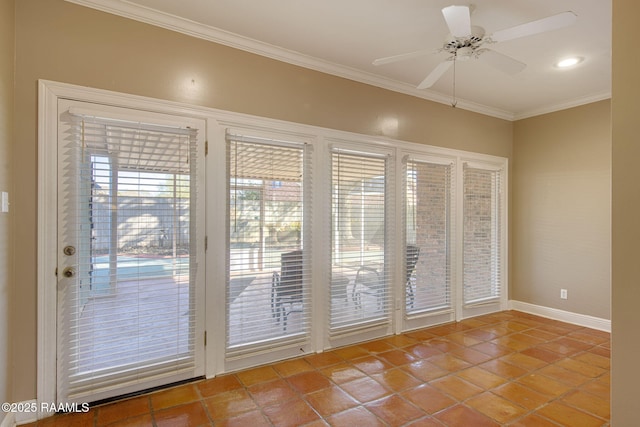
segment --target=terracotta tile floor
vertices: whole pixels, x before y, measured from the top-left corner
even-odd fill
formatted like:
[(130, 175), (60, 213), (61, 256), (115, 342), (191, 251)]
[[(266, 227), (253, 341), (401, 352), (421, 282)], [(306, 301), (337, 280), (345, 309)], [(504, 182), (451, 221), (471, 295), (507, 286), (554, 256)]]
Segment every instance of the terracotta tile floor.
[(44, 426), (251, 426), (452, 426), (471, 427), (494, 426), (608, 426), (610, 415), (610, 337), (607, 333), (513, 311), (508, 311), (404, 334), (205, 380), (94, 408), (87, 414), (58, 415), (31, 425)]

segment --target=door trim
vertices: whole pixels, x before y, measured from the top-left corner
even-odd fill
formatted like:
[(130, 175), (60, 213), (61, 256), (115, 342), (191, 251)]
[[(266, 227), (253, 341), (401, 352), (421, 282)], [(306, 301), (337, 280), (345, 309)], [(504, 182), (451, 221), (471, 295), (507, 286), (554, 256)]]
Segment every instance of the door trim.
[[(51, 212), (57, 212), (58, 134), (58, 102), (60, 98), (152, 112), (199, 119), (205, 121), (209, 132), (210, 115), (201, 109), (188, 107), (182, 104), (159, 100), (48, 81), (40, 80), (38, 84), (38, 161), (37, 264), (37, 306), (38, 310), (37, 329), (37, 402), (56, 402), (57, 390), (57, 244), (57, 217)], [(203, 353), (205, 372), (209, 371), (207, 367), (207, 347)], [(38, 413), (38, 419), (51, 415), (50, 413)], [(203, 312), (205, 331), (207, 325), (206, 312)], [(203, 220), (203, 231), (207, 227)], [(203, 265), (206, 254), (202, 254)], [(202, 163), (204, 169), (205, 162), (203, 158)]]
[[(38, 290), (37, 369), (37, 402), (54, 402), (56, 394), (56, 347), (57, 291), (56, 286), (50, 286), (57, 283), (56, 273), (57, 253), (56, 217), (49, 214), (57, 211), (57, 129), (57, 102), (59, 95), (53, 88), (40, 80), (39, 84), (38, 125), (38, 237), (37, 285)], [(49, 414), (38, 413), (38, 419), (42, 418)]]

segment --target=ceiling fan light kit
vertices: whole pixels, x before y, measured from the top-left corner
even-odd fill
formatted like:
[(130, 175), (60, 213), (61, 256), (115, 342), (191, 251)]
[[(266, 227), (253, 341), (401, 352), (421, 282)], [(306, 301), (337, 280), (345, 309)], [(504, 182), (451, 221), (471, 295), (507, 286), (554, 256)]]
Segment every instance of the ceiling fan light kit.
[[(577, 18), (575, 13), (568, 11), (498, 31), (487, 36), (483, 27), (471, 26), (471, 13), (474, 6), (452, 5), (441, 10), (450, 33), (442, 47), (434, 52), (430, 50), (424, 50), (377, 59), (373, 61), (373, 65), (381, 65), (410, 59), (430, 54), (445, 52), (450, 55), (434, 69), (416, 88), (425, 89), (430, 87), (438, 81), (455, 61), (466, 61), (472, 58), (482, 58), (490, 65), (510, 75), (516, 74), (525, 68), (526, 64), (485, 46), (558, 29), (573, 24)], [(455, 90), (455, 74), (454, 76), (454, 92)], [(455, 94), (453, 105), (455, 106)], [(557, 66), (561, 67), (558, 62)]]

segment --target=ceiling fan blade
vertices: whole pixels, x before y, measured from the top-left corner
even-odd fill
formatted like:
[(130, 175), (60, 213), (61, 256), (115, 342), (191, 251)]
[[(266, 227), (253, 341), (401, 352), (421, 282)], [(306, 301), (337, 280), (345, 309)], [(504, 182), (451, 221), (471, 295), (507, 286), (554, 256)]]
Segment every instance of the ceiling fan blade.
[(441, 63), (417, 86), (417, 89), (425, 89), (431, 87), (435, 82), (439, 80), (442, 75), (448, 70), (453, 63), (453, 60), (448, 60)]
[(519, 61), (511, 57), (492, 50), (487, 49), (482, 51), (480, 57), (486, 61), (490, 65), (499, 70), (511, 75), (517, 74), (526, 68), (526, 64)]
[(441, 9), (450, 32), (455, 37), (469, 37), (471, 34), (471, 28), (470, 11), (468, 6), (459, 6), (453, 5)]
[(373, 65), (377, 66), (395, 62), (406, 60), (425, 55), (432, 53), (437, 52), (432, 49), (425, 49), (427, 50), (422, 50), (391, 56), (377, 59), (372, 62)]
[(574, 23), (577, 19), (577, 15), (571, 11), (567, 11), (534, 21), (497, 31), (490, 37), (493, 42), (501, 42), (553, 30), (565, 27)]

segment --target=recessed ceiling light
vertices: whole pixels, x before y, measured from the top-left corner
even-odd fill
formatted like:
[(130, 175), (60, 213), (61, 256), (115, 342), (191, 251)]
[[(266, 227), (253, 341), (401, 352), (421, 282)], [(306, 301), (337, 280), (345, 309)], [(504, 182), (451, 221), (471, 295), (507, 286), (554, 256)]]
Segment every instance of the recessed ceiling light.
[(583, 58), (579, 57), (571, 57), (561, 60), (554, 65), (558, 68), (566, 68), (574, 66), (578, 64), (583, 61)]

